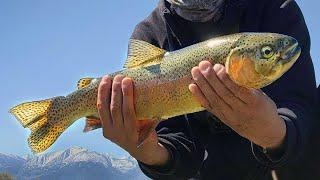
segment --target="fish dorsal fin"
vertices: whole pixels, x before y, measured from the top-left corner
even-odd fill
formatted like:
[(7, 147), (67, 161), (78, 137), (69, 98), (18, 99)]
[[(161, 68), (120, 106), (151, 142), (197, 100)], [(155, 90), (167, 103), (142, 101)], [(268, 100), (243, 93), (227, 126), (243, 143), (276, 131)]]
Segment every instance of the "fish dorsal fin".
[(166, 52), (166, 51), (151, 44), (147, 42), (139, 40), (134, 39), (130, 39), (128, 50), (128, 57), (126, 62), (124, 66), (124, 68), (132, 68), (140, 66), (147, 66), (157, 64), (161, 62), (162, 58)]
[(79, 80), (77, 84), (78, 89), (81, 89), (86, 87), (91, 83), (94, 78), (83, 78)]

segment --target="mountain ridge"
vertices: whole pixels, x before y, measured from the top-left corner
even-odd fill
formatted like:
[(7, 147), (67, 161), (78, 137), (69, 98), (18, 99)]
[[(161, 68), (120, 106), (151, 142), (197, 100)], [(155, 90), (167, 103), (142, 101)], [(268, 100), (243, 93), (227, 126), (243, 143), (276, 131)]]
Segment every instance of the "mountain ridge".
[(105, 178), (113, 180), (131, 179), (136, 180), (147, 180), (148, 178), (141, 172), (135, 159), (131, 157), (116, 158), (104, 153), (99, 153), (94, 151), (90, 151), (84, 148), (78, 147), (73, 147), (62, 151), (58, 151), (37, 155), (27, 155), (22, 157), (9, 154), (0, 153), (0, 173), (7, 172), (13, 175), (17, 179), (87, 179), (89, 178), (94, 180)]

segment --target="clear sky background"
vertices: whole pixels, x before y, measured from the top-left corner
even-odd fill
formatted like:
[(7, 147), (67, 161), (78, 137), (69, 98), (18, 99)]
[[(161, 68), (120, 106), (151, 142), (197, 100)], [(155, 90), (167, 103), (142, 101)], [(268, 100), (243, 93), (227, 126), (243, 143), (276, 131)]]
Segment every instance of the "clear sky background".
[[(76, 82), (83, 77), (98, 77), (121, 69), (126, 56), (128, 40), (136, 24), (145, 18), (157, 4), (157, 0), (141, 0), (137, 1), (127, 0), (108, 1), (104, 0), (45, 0), (30, 0), (26, 1), (12, 0), (0, 0), (0, 83), (0, 152), (21, 155), (30, 153), (26, 140), (30, 132), (22, 127), (8, 112), (11, 107), (22, 102), (47, 98), (60, 95), (66, 95), (76, 89)], [(103, 137), (100, 129), (85, 135), (82, 131), (84, 124), (84, 120), (79, 120), (66, 131), (48, 151), (62, 150), (74, 146), (80, 146), (95, 151), (108, 153), (118, 156), (123, 156), (128, 154)], [(319, 2), (315, 0), (298, 0), (307, 22), (312, 40), (312, 55), (317, 74), (318, 81), (320, 76), (319, 56), (320, 46), (320, 23)]]

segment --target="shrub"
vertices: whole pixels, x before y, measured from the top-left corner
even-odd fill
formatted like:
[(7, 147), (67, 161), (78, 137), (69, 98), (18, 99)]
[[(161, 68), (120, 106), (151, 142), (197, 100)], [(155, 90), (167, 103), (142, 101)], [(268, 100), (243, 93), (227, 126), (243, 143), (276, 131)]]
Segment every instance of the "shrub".
[(0, 180), (14, 180), (13, 176), (11, 174), (4, 172), (6, 173), (0, 173)]

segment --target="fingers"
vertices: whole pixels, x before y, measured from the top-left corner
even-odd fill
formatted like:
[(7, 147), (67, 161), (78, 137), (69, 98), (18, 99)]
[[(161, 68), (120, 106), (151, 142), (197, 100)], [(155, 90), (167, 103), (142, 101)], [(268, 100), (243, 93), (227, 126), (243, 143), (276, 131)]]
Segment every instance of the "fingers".
[[(113, 80), (107, 76), (103, 77), (99, 86), (98, 91), (97, 107), (102, 122), (103, 130), (103, 136), (126, 150), (131, 154), (138, 154), (137, 143), (139, 138), (138, 128), (136, 124), (136, 116), (134, 106), (134, 96), (133, 81), (129, 78), (125, 78), (121, 75), (117, 75)], [(154, 127), (150, 127), (147, 132), (147, 135), (152, 131), (153, 136), (146, 136), (144, 137), (149, 139), (145, 145), (140, 147), (140, 152), (142, 148), (143, 149), (156, 145), (158, 141)]]
[(232, 81), (226, 71), (226, 69), (223, 65), (219, 64), (215, 64), (213, 68), (218, 78), (225, 86), (229, 91), (237, 97), (244, 103), (249, 104), (247, 103), (251, 103), (252, 99), (253, 99), (251, 90), (244, 87), (239, 86), (239, 85)]
[(212, 109), (212, 106), (211, 108), (210, 104), (201, 91), (196, 84), (190, 84), (189, 87), (190, 92), (194, 95), (203, 107), (207, 109)]
[(123, 101), (122, 108), (124, 123), (124, 127), (126, 131), (130, 134), (136, 132), (136, 126), (135, 122), (136, 118), (134, 106), (134, 101), (133, 84), (132, 79), (129, 78), (125, 78), (124, 80), (123, 78), (122, 85)]
[[(201, 71), (201, 72), (208, 82), (211, 87), (212, 87), (219, 97), (225, 101), (231, 108), (238, 108), (238, 107), (243, 105), (243, 104), (242, 100), (238, 98), (224, 85), (222, 81), (220, 81), (216, 71), (212, 66), (210, 62), (206, 61), (204, 61), (199, 64), (199, 67)], [(217, 67), (221, 67), (219, 66), (214, 66)]]
[(200, 70), (199, 67), (196, 67), (192, 69), (192, 75), (194, 80), (203, 94), (204, 96), (208, 101), (213, 110), (217, 109), (221, 109), (227, 111), (231, 110), (230, 106), (223, 101), (216, 93), (212, 88), (203, 75)]
[(121, 128), (125, 125), (123, 125), (122, 106), (122, 81), (124, 78), (125, 77), (121, 75), (117, 75), (113, 80), (112, 87), (111, 100), (110, 104), (110, 108), (111, 116), (113, 121), (113, 125), (118, 128)]
[(104, 76), (102, 79), (98, 88), (97, 105), (98, 112), (100, 117), (103, 129), (109, 129), (111, 128), (113, 123), (112, 120), (109, 108), (112, 82), (111, 78), (107, 76)]

